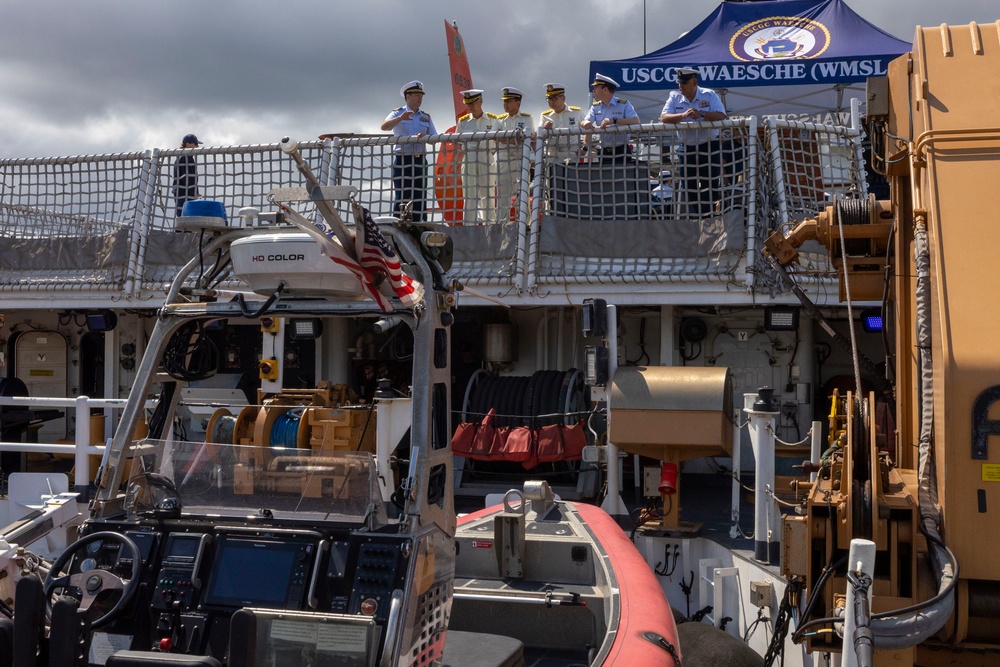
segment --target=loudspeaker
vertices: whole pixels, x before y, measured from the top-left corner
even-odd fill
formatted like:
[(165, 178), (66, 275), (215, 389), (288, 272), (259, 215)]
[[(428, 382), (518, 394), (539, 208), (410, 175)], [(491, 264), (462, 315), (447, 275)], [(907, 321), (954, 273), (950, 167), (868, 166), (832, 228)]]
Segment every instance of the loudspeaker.
[(680, 335), (685, 341), (695, 343), (700, 342), (707, 336), (707, 326), (704, 320), (700, 318), (686, 318), (681, 321), (680, 328)]

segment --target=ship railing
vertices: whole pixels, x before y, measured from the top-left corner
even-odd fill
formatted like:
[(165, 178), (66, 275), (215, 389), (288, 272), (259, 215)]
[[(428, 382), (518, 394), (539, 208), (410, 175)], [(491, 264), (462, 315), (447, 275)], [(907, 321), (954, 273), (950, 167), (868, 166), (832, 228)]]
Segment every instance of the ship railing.
[(516, 291), (526, 281), (524, 270), (528, 228), (527, 189), (530, 178), (531, 138), (518, 129), (457, 134), (448, 133), (416, 138), (399, 138), (383, 135), (351, 135), (330, 137), (332, 184), (358, 187), (358, 200), (378, 215), (396, 215), (402, 212), (398, 206), (412, 203), (413, 222), (445, 226), (454, 243), (454, 256), (449, 276), (468, 284), (497, 286), (503, 292)]
[[(22, 429), (28, 441), (0, 441), (0, 452), (12, 452), (24, 454), (46, 454), (52, 456), (73, 456), (75, 475), (74, 488), (81, 492), (87, 488), (95, 471), (91, 464), (91, 456), (104, 457), (106, 437), (113, 426), (106, 417), (113, 416), (125, 407), (126, 399), (107, 399), (78, 396), (74, 398), (39, 397), (18, 397), (0, 396), (0, 410), (6, 409), (8, 414), (19, 409), (27, 412)], [(72, 443), (64, 441), (52, 443), (36, 441), (39, 423), (32, 419), (33, 415), (54, 411), (61, 408), (72, 409), (75, 421)], [(101, 410), (105, 418), (92, 423), (93, 410)], [(105, 431), (96, 433), (91, 431), (96, 422), (102, 424)], [(156, 401), (150, 400), (147, 405), (147, 410), (155, 407)], [(4, 477), (15, 471), (3, 470)]]
[[(198, 235), (174, 231), (184, 197), (217, 199), (225, 204), (229, 220), (235, 221), (241, 208), (275, 209), (267, 195), (274, 188), (301, 186), (301, 177), (276, 144), (184, 149), (155, 149), (141, 153), (0, 160), (0, 237), (6, 241), (0, 248), (0, 292), (75, 291), (158, 304), (175, 273), (198, 249)], [(317, 173), (328, 179), (331, 153), (321, 140), (302, 144), (301, 151)], [(185, 153), (194, 156), (198, 171), (196, 188), (179, 190), (175, 181), (176, 160)], [(220, 287), (247, 288), (230, 276)], [(308, 203), (301, 206), (304, 213), (315, 213), (315, 207)]]
[[(609, 167), (597, 134), (580, 131), (540, 131), (535, 137), (513, 130), (398, 138), (387, 135), (332, 135), (323, 142), (302, 143), (304, 156), (324, 184), (356, 187), (358, 201), (377, 216), (398, 214), (400, 202), (411, 204), (413, 221), (447, 227), (456, 249), (449, 275), (467, 284), (499, 287), (497, 294), (531, 293), (541, 284), (621, 284), (679, 282), (748, 283), (752, 276), (738, 273), (753, 245), (757, 152), (754, 118), (714, 123), (720, 137), (696, 157), (711, 165), (711, 182), (698, 184), (682, 178), (684, 166), (683, 130), (655, 123), (628, 132), (629, 167)], [(275, 145), (197, 150), (200, 196), (252, 206), (272, 188), (285, 186), (281, 179), (272, 179), (263, 187), (233, 191), (233, 174), (245, 173), (251, 163), (256, 173), (272, 173), (262, 165), (273, 159), (293, 178), (298, 178)], [(172, 251), (184, 256), (191, 251), (172, 241), (169, 180), (172, 166), (184, 150), (158, 151), (159, 166), (150, 237), (168, 235)], [(593, 151), (570, 162), (553, 150), (566, 140), (591, 146)], [(698, 188), (697, 198), (681, 196)], [(158, 252), (152, 256), (168, 259), (169, 254)], [(341, 216), (350, 221), (350, 212), (344, 209)], [(622, 229), (624, 223), (644, 229)]]
[[(685, 128), (655, 122), (604, 133), (560, 128), (527, 136), (519, 129), (398, 139), (388, 135), (335, 135), (299, 144), (300, 153), (323, 185), (353, 185), (359, 202), (377, 216), (397, 213), (394, 165), (398, 153), (421, 153), (425, 177), (405, 194), (420, 222), (447, 227), (457, 247), (449, 275), (467, 284), (492, 285), (495, 293), (531, 296), (556, 287), (587, 289), (596, 283), (612, 289), (663, 291), (665, 283), (737, 286), (742, 290), (779, 289), (756, 250), (769, 230), (785, 228), (835, 196), (854, 196), (865, 192), (858, 124), (850, 128), (750, 117), (703, 124), (703, 129), (719, 132), (712, 142), (692, 150), (685, 143)], [(0, 161), (0, 293), (69, 292), (157, 305), (174, 274), (198, 249), (197, 233), (174, 231), (183, 195), (222, 201), (231, 224), (240, 225), (240, 209), (275, 210), (268, 193), (277, 188), (302, 187), (302, 178), (293, 164), (276, 143), (189, 149), (155, 149), (141, 153)], [(179, 190), (174, 178), (179, 157), (194, 156), (199, 180), (195, 193)], [(824, 251), (805, 248), (806, 267), (823, 280), (830, 267)], [(217, 284), (222, 289), (246, 290), (232, 274)], [(319, 216), (314, 204), (306, 201), (297, 207), (307, 217)], [(336, 202), (340, 215), (350, 223), (352, 217), (348, 202)], [(627, 147), (619, 157), (615, 151), (619, 137)]]
[(569, 129), (539, 130), (538, 137), (531, 223), (532, 235), (528, 262), (531, 291), (552, 284), (737, 283), (752, 286), (753, 276), (745, 272), (748, 253), (754, 253), (758, 183), (758, 136), (755, 117), (701, 124), (698, 131), (672, 124), (652, 123), (593, 132)]
[(148, 153), (128, 153), (69, 157), (0, 159), (0, 282), (0, 292), (20, 291), (29, 292), (57, 288), (70, 291), (89, 291), (118, 294), (122, 292), (128, 277), (131, 235), (135, 225), (143, 173), (148, 168)]
[[(765, 229), (786, 232), (804, 219), (816, 215), (839, 198), (864, 198), (868, 192), (862, 149), (864, 137), (859, 120), (858, 100), (852, 100), (851, 125), (829, 125), (783, 119), (778, 117), (764, 117), (762, 132), (763, 142), (761, 168), (765, 182), (771, 184), (769, 197), (761, 197), (761, 216)], [(808, 242), (800, 248), (796, 276), (797, 281), (804, 284), (831, 283), (835, 272), (828, 253), (817, 242)], [(772, 280), (772, 289), (781, 290), (777, 277), (762, 266), (758, 275), (762, 281)]]
[[(139, 226), (134, 254), (135, 264), (131, 273), (140, 281), (135, 293), (162, 295), (180, 268), (197, 253), (200, 241), (197, 234), (176, 232), (176, 219), (182, 215), (184, 202), (191, 199), (208, 199), (223, 202), (229, 225), (241, 227), (240, 210), (250, 208), (263, 212), (274, 211), (276, 207), (269, 197), (271, 190), (303, 186), (302, 177), (295, 165), (280, 149), (279, 142), (275, 143), (182, 149), (158, 149), (151, 154), (148, 175), (148, 185), (138, 218), (145, 223)], [(331, 184), (331, 166), (334, 156), (324, 141), (299, 142), (299, 153), (323, 184)], [(186, 155), (193, 157), (197, 171), (197, 186), (195, 190), (178, 188), (175, 176), (179, 159)], [(217, 284), (221, 289), (246, 290), (247, 286), (231, 275)], [(318, 215), (315, 205), (309, 202), (296, 204), (296, 210), (311, 219)], [(349, 216), (349, 210), (344, 202), (336, 202), (338, 212), (343, 216)]]
[[(622, 161), (613, 156), (611, 137), (574, 129), (541, 131), (530, 137), (517, 129), (396, 139), (382, 135), (332, 137), (335, 181), (359, 187), (360, 196), (385, 213), (394, 211), (393, 165), (398, 156), (422, 155), (427, 181), (416, 188), (407, 183), (405, 200), (415, 197), (414, 217), (426, 223), (447, 225), (455, 243), (455, 259), (449, 275), (468, 283), (506, 288), (505, 294), (535, 292), (542, 284), (602, 285), (676, 282), (751, 283), (752, 275), (740, 272), (754, 246), (757, 179), (756, 121), (752, 118), (724, 121), (706, 126), (717, 139), (697, 148), (681, 147), (688, 135), (684, 129), (657, 123), (621, 131)], [(707, 165), (704, 179), (691, 174), (694, 163)], [(395, 171), (400, 182), (403, 165)]]

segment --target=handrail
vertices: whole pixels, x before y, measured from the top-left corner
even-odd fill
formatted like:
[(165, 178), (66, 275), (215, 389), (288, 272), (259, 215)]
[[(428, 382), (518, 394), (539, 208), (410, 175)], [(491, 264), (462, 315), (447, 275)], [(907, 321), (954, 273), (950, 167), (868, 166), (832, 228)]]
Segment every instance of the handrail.
[[(94, 455), (103, 456), (106, 444), (97, 445), (91, 444), (90, 412), (93, 407), (120, 411), (126, 405), (126, 399), (91, 398), (86, 396), (79, 396), (75, 398), (43, 397), (20, 397), (0, 396), (0, 406), (43, 407), (51, 408), (62, 407), (75, 409), (76, 426), (73, 444), (65, 443), (33, 443), (0, 441), (0, 452), (40, 453), (53, 454), (74, 454), (74, 460), (77, 473), (73, 486), (78, 490), (86, 489), (91, 479), (89, 457)], [(146, 406), (152, 408), (158, 401), (148, 400)], [(82, 485), (79, 480), (86, 480)]]
[[(159, 255), (174, 226), (172, 164), (176, 156), (190, 154), (198, 159), (203, 179), (202, 196), (224, 199), (231, 218), (241, 206), (267, 207), (267, 193), (273, 187), (288, 187), (293, 180), (278, 157), (279, 143), (185, 149), (152, 149), (142, 153), (62, 158), (0, 160), (0, 177), (8, 172), (20, 184), (17, 197), (2, 204), (9, 211), (0, 221), (25, 248), (50, 247), (54, 258), (36, 253), (23, 271), (7, 272), (0, 291), (34, 299), (57, 292), (88, 292), (97, 300), (117, 299), (128, 306), (155, 307), (180, 261)], [(626, 247), (589, 258), (580, 251), (549, 253), (550, 248), (564, 237), (540, 236), (551, 211), (545, 142), (572, 136), (598, 138), (612, 133), (566, 128), (536, 131), (534, 151), (524, 142), (520, 182), (521, 203), (511, 222), (503, 255), (483, 260), (477, 252), (454, 264), (449, 275), (467, 284), (498, 286), (503, 294), (519, 299), (539, 298), (545, 289), (597, 283), (625, 292), (634, 284), (658, 286), (700, 283), (709, 290), (728, 283), (750, 291), (768, 287), (759, 274), (757, 242), (767, 231), (789, 223), (788, 216), (799, 215), (803, 198), (815, 196), (807, 187), (792, 193), (815, 164), (798, 164), (799, 156), (778, 153), (776, 143), (802, 134), (818, 145), (837, 146), (838, 155), (859, 153), (860, 129), (765, 117), (750, 116), (700, 124), (699, 130), (719, 130), (741, 153), (712, 156), (729, 161), (729, 178), (719, 189), (728, 202), (738, 202), (746, 227), (731, 230), (726, 251), (737, 247), (746, 260), (719, 266), (683, 260), (648, 263)], [(457, 161), (463, 144), (481, 141), (488, 152), (499, 140), (524, 135), (520, 130), (494, 130), (469, 133), (441, 133), (420, 138), (348, 134), (300, 144), (323, 184), (358, 186), (362, 204), (384, 213), (391, 202), (391, 154), (394, 146), (422, 144), (428, 155), (426, 220), (451, 226), (457, 224), (445, 216), (455, 202), (436, 207), (439, 172), (447, 166), (452, 179), (460, 178), (459, 162), (441, 163), (437, 158), (454, 148)], [(648, 167), (672, 199), (650, 198), (637, 180), (628, 182), (626, 196), (647, 196), (631, 210), (648, 210), (658, 224), (682, 223), (681, 214), (672, 204), (683, 194), (679, 146), (690, 127), (653, 122), (617, 129), (613, 133), (630, 135), (636, 153), (629, 158)], [(81, 238), (95, 244), (121, 244), (107, 230), (119, 228), (130, 232), (125, 245), (106, 252), (96, 272), (81, 266), (59, 264), (68, 256), (62, 245)], [(82, 175), (88, 198), (80, 202), (52, 199), (56, 182), (50, 172), (59, 165), (88, 170)], [(611, 226), (619, 221), (596, 211), (618, 209), (581, 203), (593, 194), (584, 180), (573, 181), (569, 196), (581, 198), (573, 213), (560, 214)], [(497, 227), (488, 222), (460, 229), (466, 247), (479, 248), (496, 240)], [(125, 164), (139, 191), (136, 196), (123, 196), (115, 189)], [(846, 187), (863, 192), (864, 183), (845, 184), (847, 170), (838, 166), (830, 187), (839, 195)], [(233, 275), (220, 274), (219, 287), (240, 287)], [(99, 225), (91, 231), (68, 222), (73, 216)], [(29, 236), (19, 230), (41, 229), (45, 232)], [(46, 226), (29, 225), (42, 215)], [(303, 215), (316, 214), (306, 202)], [(591, 155), (582, 157), (584, 163), (597, 159)]]
[(914, 154), (917, 159), (922, 159), (923, 153), (931, 144), (939, 142), (950, 142), (973, 141), (996, 139), (1000, 139), (1000, 128), (969, 128), (965, 129), (946, 129), (928, 130), (918, 136), (914, 143)]

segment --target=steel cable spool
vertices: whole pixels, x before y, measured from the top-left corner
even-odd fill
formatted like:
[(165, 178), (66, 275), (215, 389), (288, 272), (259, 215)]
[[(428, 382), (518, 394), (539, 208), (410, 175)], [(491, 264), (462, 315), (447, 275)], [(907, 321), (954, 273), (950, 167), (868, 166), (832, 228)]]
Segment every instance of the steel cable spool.
[[(840, 223), (845, 226), (867, 224), (870, 220), (870, 207), (868, 198), (859, 199), (837, 198), (837, 216)], [(870, 254), (869, 239), (845, 239), (844, 244), (848, 256), (866, 256)], [(834, 254), (839, 255), (839, 242)]]
[(300, 420), (302, 415), (302, 408), (290, 410), (277, 417), (271, 430), (269, 441), (270, 447), (296, 448)]
[(226, 408), (220, 408), (212, 415), (206, 428), (208, 442), (216, 444), (235, 444), (234, 439), (235, 435), (237, 418)]
[(233, 444), (237, 445), (242, 444), (252, 444), (254, 427), (258, 409), (256, 406), (246, 406), (241, 411), (237, 417), (234, 427)]

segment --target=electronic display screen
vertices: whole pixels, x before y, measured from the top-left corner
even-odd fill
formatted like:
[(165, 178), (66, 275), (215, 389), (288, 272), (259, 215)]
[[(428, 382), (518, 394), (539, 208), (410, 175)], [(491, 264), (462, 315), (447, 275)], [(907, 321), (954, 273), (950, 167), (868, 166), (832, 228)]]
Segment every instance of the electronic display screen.
[(232, 536), (219, 536), (204, 599), (205, 604), (234, 607), (255, 607), (288, 608), (298, 604), (304, 591), (311, 557), (314, 552), (312, 543), (298, 540), (284, 541)]
[(193, 559), (197, 554), (199, 545), (203, 536), (195, 534), (188, 535), (172, 534), (168, 538), (164, 556), (170, 559), (174, 558)]

